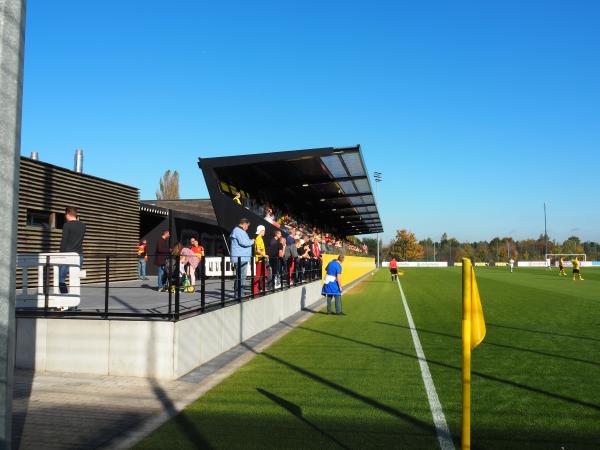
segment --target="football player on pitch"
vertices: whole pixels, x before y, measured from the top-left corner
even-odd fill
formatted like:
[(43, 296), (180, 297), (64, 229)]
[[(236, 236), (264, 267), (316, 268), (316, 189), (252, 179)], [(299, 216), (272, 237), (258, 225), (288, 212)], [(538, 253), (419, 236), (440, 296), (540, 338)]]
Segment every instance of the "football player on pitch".
[(397, 262), (394, 257), (390, 262), (389, 269), (390, 269), (391, 277), (392, 281), (396, 281), (398, 276), (398, 269)]
[(584, 280), (581, 275), (580, 268), (580, 263), (577, 257), (573, 260), (572, 259), (573, 269), (573, 281), (575, 281), (577, 276), (578, 278), (579, 276), (579, 280), (583, 281)]
[(561, 256), (559, 259), (559, 276), (567, 276), (567, 274), (564, 268), (564, 258)]

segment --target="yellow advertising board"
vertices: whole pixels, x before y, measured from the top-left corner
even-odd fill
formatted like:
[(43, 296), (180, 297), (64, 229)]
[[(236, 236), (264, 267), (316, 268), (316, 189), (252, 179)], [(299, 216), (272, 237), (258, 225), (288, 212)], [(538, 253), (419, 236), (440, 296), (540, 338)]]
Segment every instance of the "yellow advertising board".
[[(358, 279), (374, 270), (376, 265), (375, 262), (375, 258), (371, 257), (364, 257), (350, 256), (346, 255), (342, 267), (342, 286), (346, 285)], [(323, 279), (325, 275), (325, 269), (328, 263), (338, 257), (338, 255), (330, 254), (325, 254), (322, 256), (323, 262)]]

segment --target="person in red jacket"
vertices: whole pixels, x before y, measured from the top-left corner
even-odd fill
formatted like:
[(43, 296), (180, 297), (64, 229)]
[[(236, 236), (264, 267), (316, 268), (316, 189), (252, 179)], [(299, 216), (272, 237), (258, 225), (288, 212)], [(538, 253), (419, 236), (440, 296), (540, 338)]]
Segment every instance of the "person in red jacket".
[(397, 262), (394, 257), (392, 259), (389, 266), (392, 279), (392, 281), (396, 281), (397, 279), (398, 273), (398, 269)]
[(166, 291), (165, 283), (162, 281), (165, 276), (165, 264), (167, 257), (171, 254), (171, 250), (169, 244), (170, 233), (168, 230), (164, 230), (161, 235), (156, 244), (154, 258), (154, 264), (157, 268), (157, 289), (162, 292)]
[(146, 275), (146, 267), (148, 258), (147, 253), (147, 240), (143, 239), (138, 246), (137, 254), (138, 256), (138, 280), (148, 280), (148, 277)]
[(315, 234), (312, 241), (311, 251), (313, 258), (313, 276), (317, 277), (321, 277), (322, 271), (322, 256), (321, 247), (319, 241), (319, 237)]

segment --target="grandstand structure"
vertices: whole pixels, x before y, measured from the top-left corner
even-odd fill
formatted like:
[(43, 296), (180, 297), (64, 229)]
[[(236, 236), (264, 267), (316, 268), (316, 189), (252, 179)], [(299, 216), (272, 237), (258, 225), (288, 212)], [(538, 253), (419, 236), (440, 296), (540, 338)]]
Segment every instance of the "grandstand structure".
[[(326, 148), (205, 159), (199, 160), (211, 199), (163, 200), (139, 201), (138, 189), (27, 159), (24, 164), (32, 172), (22, 177), (19, 243), (25, 251), (18, 255), (18, 266), (23, 282), (17, 294), (16, 367), (36, 371), (56, 370), (78, 373), (174, 379), (321, 300), (321, 264), (311, 265), (297, 264), (303, 272), (298, 276), (287, 269), (278, 284), (272, 274), (257, 274), (253, 263), (242, 276), (244, 289), (234, 290), (235, 261), (229, 258), (228, 235), (244, 216), (252, 222), (251, 235), (261, 223), (267, 228), (267, 240), (278, 227), (288, 235), (297, 223), (304, 236), (340, 237), (383, 232), (381, 221), (360, 147)], [(154, 244), (163, 230), (170, 230), (169, 248), (193, 235), (207, 245), (207, 255), (198, 258), (196, 286), (182, 286), (182, 274), (175, 269), (168, 280), (166, 292), (156, 289), (156, 275), (136, 280), (138, 238), (146, 239), (150, 248), (148, 266), (152, 265)], [(80, 267), (79, 254), (55, 252), (61, 236), (60, 219), (63, 206), (73, 203), (79, 207), (83, 221), (89, 224), (84, 243), (84, 264)], [(370, 274), (375, 268), (375, 258), (347, 256), (341, 282), (346, 286)], [(305, 258), (322, 258), (322, 265), (354, 246), (347, 244), (323, 249), (319, 255)], [(68, 294), (58, 290), (58, 270), (61, 265), (69, 265)], [(179, 268), (182, 255), (167, 256), (173, 267)], [(234, 202), (233, 193), (243, 191), (243, 202)], [(262, 283), (262, 290), (250, 288)]]
[[(276, 209), (300, 222), (317, 225), (325, 231), (341, 236), (381, 233), (383, 229), (379, 213), (360, 146), (337, 148), (332, 147), (213, 158), (199, 158), (198, 164), (203, 173), (218, 223), (223, 228), (229, 230), (236, 226), (242, 217), (248, 218), (254, 226), (265, 225), (268, 235), (278, 227), (277, 218), (269, 219), (266, 213), (268, 207)], [(233, 197), (238, 191), (241, 195), (241, 204), (234, 202)]]

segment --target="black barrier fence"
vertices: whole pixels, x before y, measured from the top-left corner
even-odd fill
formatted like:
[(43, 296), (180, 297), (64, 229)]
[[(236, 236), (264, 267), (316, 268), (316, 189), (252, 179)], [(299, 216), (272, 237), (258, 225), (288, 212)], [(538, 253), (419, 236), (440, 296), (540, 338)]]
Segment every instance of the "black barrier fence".
[[(69, 285), (69, 280), (61, 286), (63, 279), (59, 274), (58, 289), (51, 279), (51, 270), (68, 272), (68, 267), (60, 265), (52, 256), (47, 256), (34, 267), (41, 274), (42, 282), (35, 287), (29, 287), (27, 293), (17, 290), (17, 317), (108, 319), (153, 320), (168, 320), (175, 321), (257, 298), (321, 279), (322, 265), (319, 258), (267, 258), (260, 260), (249, 257), (226, 257), (208, 258), (203, 256), (161, 255), (157, 276), (146, 277), (140, 269), (137, 280), (123, 280), (123, 275), (134, 263), (141, 269), (143, 260), (135, 255), (102, 254), (98, 255), (85, 255), (83, 270), (88, 265), (98, 268), (100, 259), (103, 269), (103, 282), (88, 283), (75, 287)], [(65, 299), (79, 299), (77, 306), (72, 306)], [(33, 288), (34, 294), (28, 294)]]

